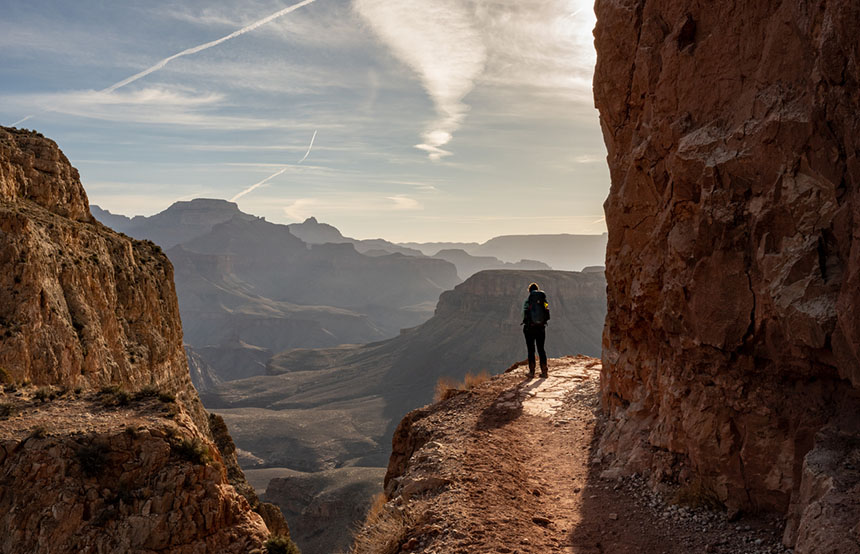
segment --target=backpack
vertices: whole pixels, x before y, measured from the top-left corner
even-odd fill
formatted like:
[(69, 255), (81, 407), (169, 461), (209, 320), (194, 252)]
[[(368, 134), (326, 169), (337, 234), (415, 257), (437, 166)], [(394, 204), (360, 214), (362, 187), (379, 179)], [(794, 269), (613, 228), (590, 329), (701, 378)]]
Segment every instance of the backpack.
[(527, 314), (530, 323), (534, 325), (545, 325), (549, 318), (546, 300), (546, 294), (542, 291), (533, 291), (529, 294)]

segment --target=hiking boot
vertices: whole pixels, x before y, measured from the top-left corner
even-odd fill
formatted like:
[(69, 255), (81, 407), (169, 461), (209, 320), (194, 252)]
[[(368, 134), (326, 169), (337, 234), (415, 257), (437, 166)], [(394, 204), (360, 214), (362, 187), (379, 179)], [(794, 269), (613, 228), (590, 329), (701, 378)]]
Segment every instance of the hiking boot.
[(531, 379), (535, 377), (535, 372), (536, 371), (532, 370), (527, 373), (527, 379)]
[(529, 360), (529, 371), (527, 375), (527, 378), (532, 379), (535, 375), (536, 364), (534, 360)]
[(548, 376), (548, 367), (546, 363), (542, 363), (541, 366), (541, 370), (540, 377), (543, 378), (547, 378)]

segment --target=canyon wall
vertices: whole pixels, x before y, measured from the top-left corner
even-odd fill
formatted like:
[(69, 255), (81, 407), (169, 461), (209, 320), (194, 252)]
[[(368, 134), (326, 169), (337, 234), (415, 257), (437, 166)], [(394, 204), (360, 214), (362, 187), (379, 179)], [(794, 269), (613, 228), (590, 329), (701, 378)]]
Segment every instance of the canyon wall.
[(1, 553), (98, 551), (173, 552), (244, 552), (261, 547), (271, 532), (288, 533), (282, 517), (273, 506), (261, 504), (243, 478), (222, 421), (207, 415), (190, 381), (170, 263), (155, 244), (133, 240), (99, 224), (90, 215), (86, 196), (77, 172), (53, 142), (34, 132), (0, 128), (0, 319), (0, 499)]
[(856, 552), (860, 546), (858, 516), (831, 539), (823, 538), (827, 508), (838, 495), (856, 499), (835, 510), (856, 515), (860, 478), (855, 470), (860, 369), (860, 196), (860, 88), (860, 3), (765, 0), (759, 2), (650, 0), (597, 0), (595, 40), (598, 56), (593, 88), (607, 150), (612, 182), (605, 208), (610, 237), (607, 250), (608, 312), (604, 334), (602, 402), (611, 419), (600, 450), (626, 472), (646, 471), (655, 479), (696, 480), (712, 490), (733, 511), (758, 507), (789, 514), (785, 542), (804, 552), (827, 548), (826, 540), (845, 541), (833, 551)]

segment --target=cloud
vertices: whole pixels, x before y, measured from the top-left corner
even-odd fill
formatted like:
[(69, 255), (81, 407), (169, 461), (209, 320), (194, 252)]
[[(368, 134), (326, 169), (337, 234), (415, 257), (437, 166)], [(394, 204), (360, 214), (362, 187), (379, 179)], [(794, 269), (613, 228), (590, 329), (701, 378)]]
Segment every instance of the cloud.
[(103, 92), (109, 93), (128, 85), (150, 74), (163, 68), (169, 63), (178, 58), (198, 53), (256, 29), (272, 21), (290, 13), (317, 0), (303, 0), (299, 2), (276, 12), (243, 27), (236, 31), (218, 39), (211, 41), (189, 48), (163, 59), (146, 69), (116, 83), (104, 89)]
[(302, 221), (312, 216), (321, 217), (322, 219), (335, 220), (344, 215), (355, 215), (380, 214), (394, 212), (422, 210), (423, 206), (419, 201), (406, 195), (380, 196), (372, 193), (360, 194), (352, 194), (344, 193), (321, 197), (310, 197), (294, 199), (282, 207), (283, 213), (293, 221)]
[[(197, 93), (187, 88), (174, 88), (155, 86), (139, 90), (110, 93), (92, 90), (41, 94), (21, 94), (0, 96), (0, 103), (10, 107), (18, 107), (22, 111), (39, 110), (53, 113), (99, 120), (129, 123), (175, 125), (211, 129), (252, 130), (279, 128), (293, 130), (314, 128), (313, 124), (294, 120), (234, 115), (226, 115), (222, 110), (225, 97), (219, 93)], [(337, 128), (343, 124), (332, 123), (321, 127)], [(42, 106), (52, 106), (46, 111)]]
[(453, 0), (402, 0), (394, 3), (384, 0), (354, 0), (354, 7), (396, 57), (416, 72), (434, 104), (438, 118), (427, 126), (422, 134), (423, 142), (415, 146), (427, 152), (430, 159), (437, 160), (451, 153), (441, 148), (448, 143), (465, 118), (468, 108), (462, 99), (473, 89), (476, 80), (483, 70), (486, 59), (486, 49), (480, 31), (476, 28), (474, 18), (464, 2)]
[(397, 195), (386, 197), (387, 200), (391, 200), (394, 204), (393, 210), (417, 210), (422, 209), (421, 204), (416, 199), (408, 197), (404, 195)]

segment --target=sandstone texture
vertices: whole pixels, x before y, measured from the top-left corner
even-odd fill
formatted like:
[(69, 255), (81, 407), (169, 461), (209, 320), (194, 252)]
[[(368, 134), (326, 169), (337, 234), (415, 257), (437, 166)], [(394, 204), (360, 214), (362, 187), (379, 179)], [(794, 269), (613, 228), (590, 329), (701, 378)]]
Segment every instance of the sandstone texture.
[(34, 133), (0, 129), (0, 266), (0, 364), (14, 379), (44, 385), (96, 387), (113, 383), (166, 386), (179, 390), (188, 380), (178, 369), (184, 357), (171, 265), (155, 244), (130, 240), (94, 221), (89, 214), (86, 196), (76, 171), (53, 142)]
[(58, 398), (42, 400), (34, 397), (35, 387), (26, 387), (16, 395), (0, 394), (4, 406), (11, 406), (16, 413), (0, 425), (0, 524), (5, 531), (0, 539), (0, 553), (138, 552), (143, 553), (166, 552), (178, 553), (223, 552), (242, 554), (260, 546), (270, 534), (263, 520), (228, 481), (225, 461), (215, 446), (178, 403), (151, 398), (130, 401), (126, 406), (113, 406), (108, 395), (67, 392)]
[[(849, 492), (858, 435), (846, 431), (856, 428), (860, 379), (860, 245), (858, 239), (860, 152), (860, 6), (856, 2), (782, 1), (685, 3), (674, 0), (597, 0), (595, 39), (598, 55), (594, 87), (613, 183), (605, 206), (609, 235), (606, 262), (608, 312), (604, 334), (602, 402), (611, 419), (600, 450), (627, 473), (646, 471), (655, 480), (699, 481), (733, 511), (756, 508), (791, 513), (785, 541), (799, 552), (858, 552), (856, 503), (840, 504), (832, 496)], [(823, 528), (842, 545), (833, 551), (817, 533)]]
[(34, 132), (0, 128), (0, 327), (0, 483), (1, 552), (243, 552), (260, 547), (272, 528), (287, 532), (276, 507), (262, 505), (244, 481), (232, 451), (219, 451), (230, 440), (222, 421), (210, 420), (191, 385), (170, 262), (154, 243), (136, 241), (109, 229), (92, 219), (78, 174), (54, 143)]

